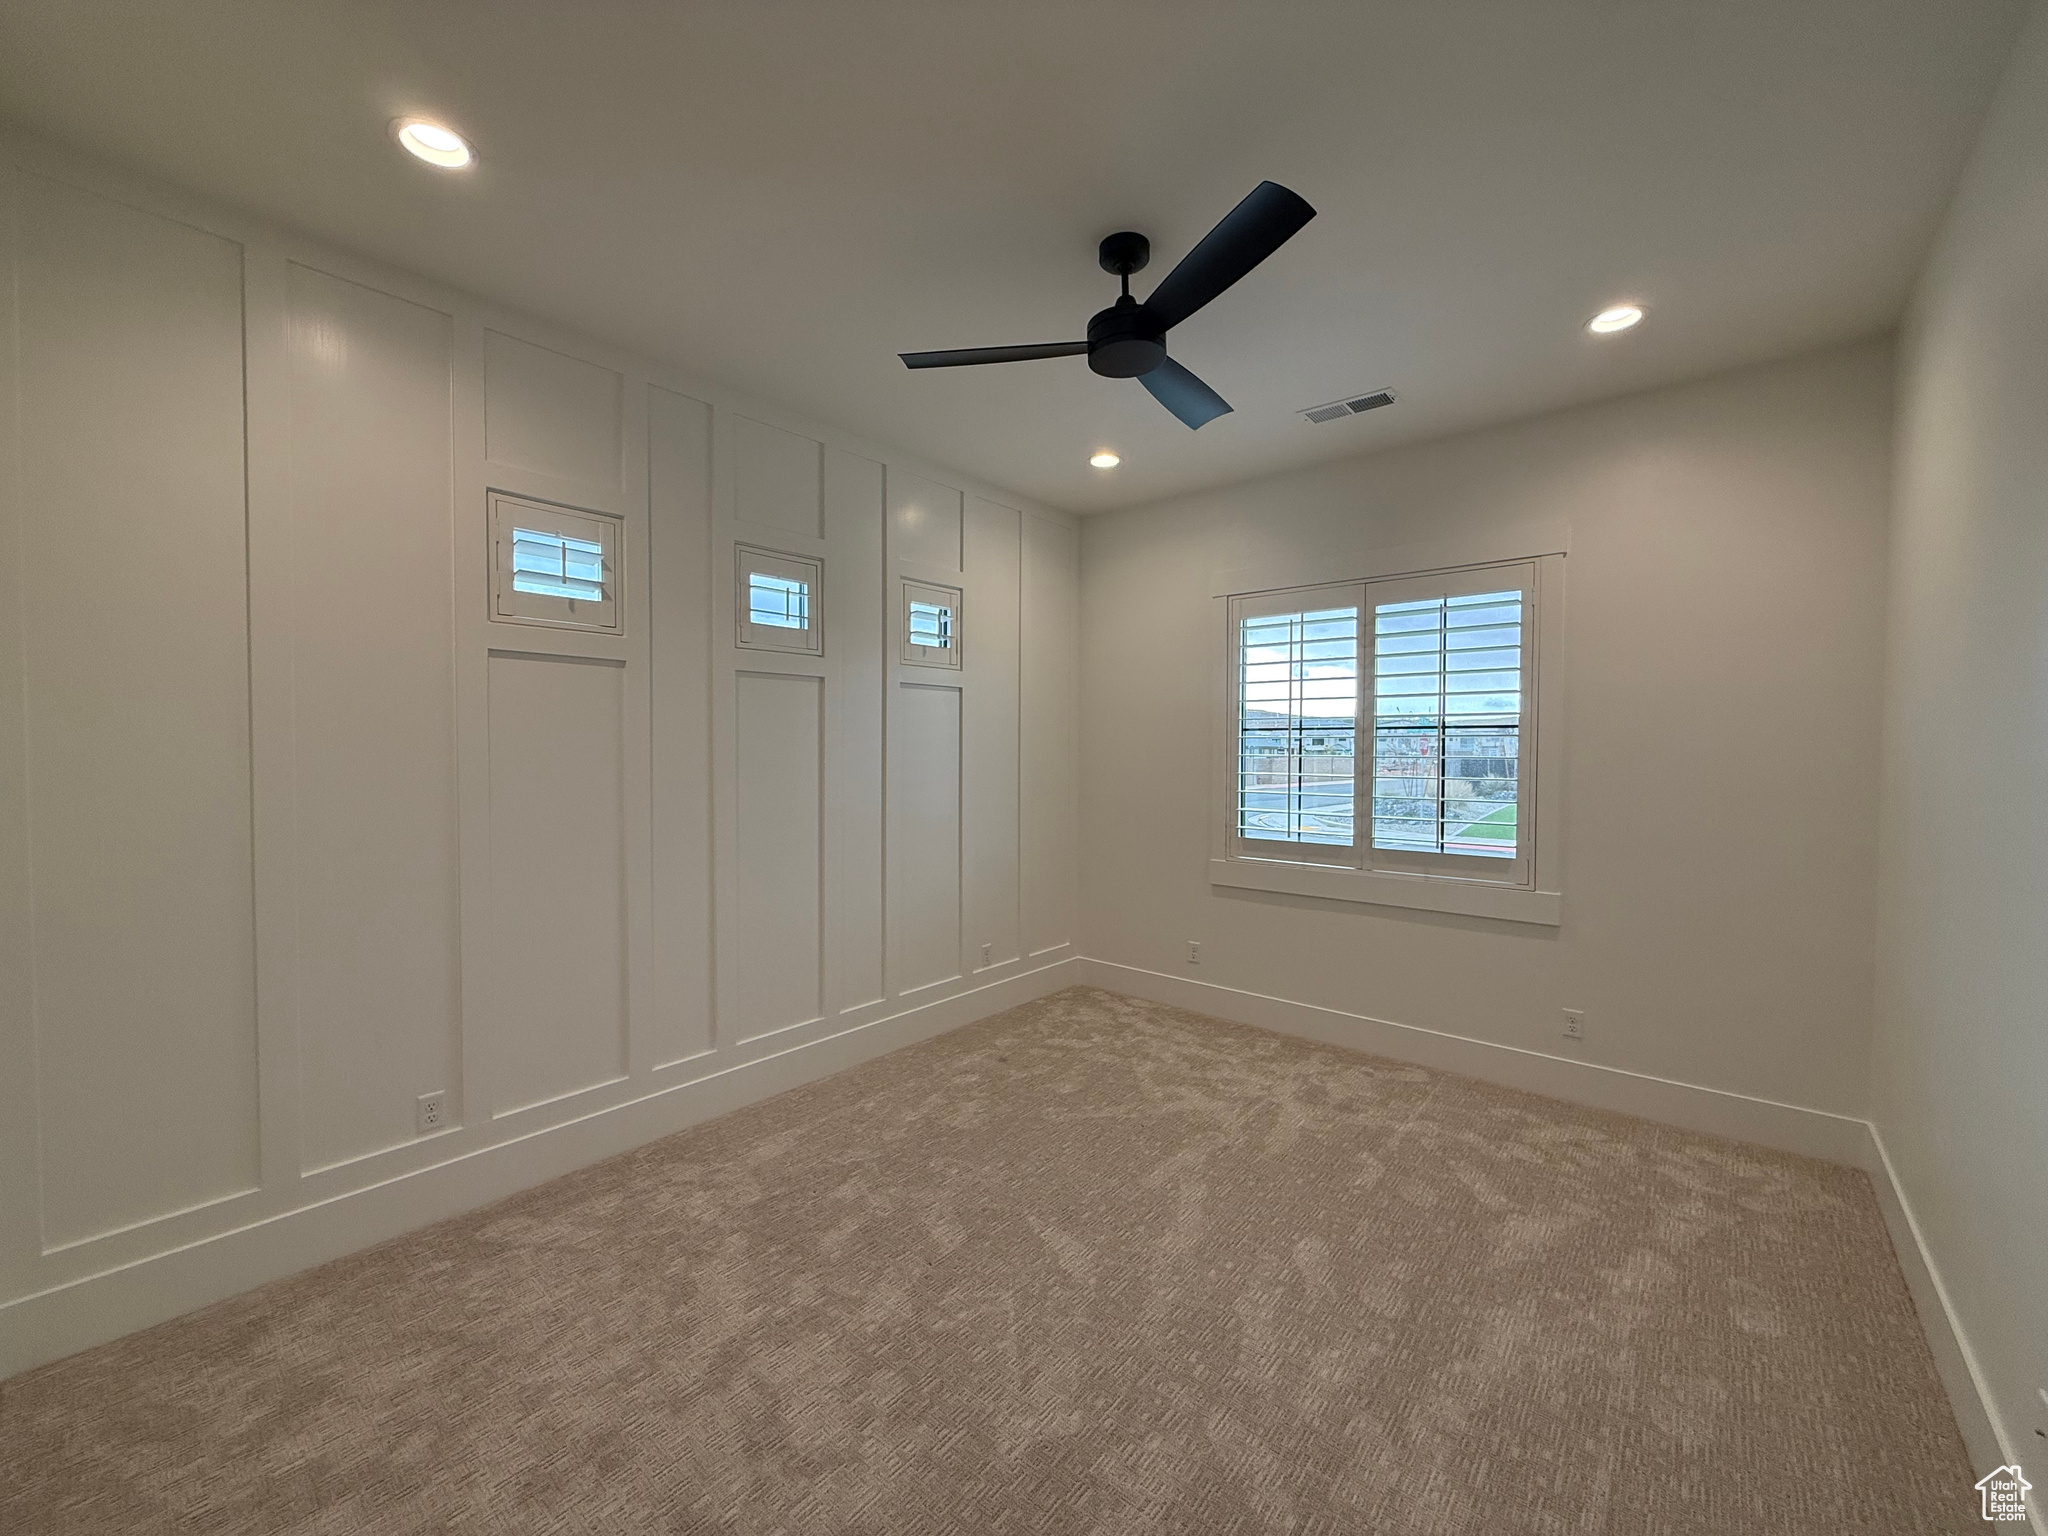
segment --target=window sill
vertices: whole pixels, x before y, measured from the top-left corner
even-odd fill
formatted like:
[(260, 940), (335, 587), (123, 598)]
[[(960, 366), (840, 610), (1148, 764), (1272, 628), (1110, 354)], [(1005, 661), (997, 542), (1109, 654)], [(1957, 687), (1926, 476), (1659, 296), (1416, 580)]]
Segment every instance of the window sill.
[(1211, 885), (1282, 892), (1313, 897), (1450, 913), (1549, 926), (1562, 925), (1562, 896), (1560, 892), (1503, 887), (1437, 876), (1411, 875), (1271, 860), (1211, 858), (1208, 866)]

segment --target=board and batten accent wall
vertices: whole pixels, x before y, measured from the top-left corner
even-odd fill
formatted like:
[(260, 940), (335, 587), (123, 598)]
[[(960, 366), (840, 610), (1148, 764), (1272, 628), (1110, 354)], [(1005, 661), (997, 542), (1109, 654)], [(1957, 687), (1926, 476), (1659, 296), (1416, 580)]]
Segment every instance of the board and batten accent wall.
[[(0, 238), (9, 308), (0, 347), (0, 1170), (0, 1375), (431, 1220), (1065, 983), (1074, 951), (1078, 533), (1071, 520), (695, 380), (28, 141), (0, 140)], [(617, 634), (492, 619), (487, 498), (495, 492), (617, 519), (624, 624)], [(823, 562), (822, 654), (740, 648), (735, 607), (736, 545)], [(961, 591), (963, 667), (944, 671), (899, 659), (904, 575)], [(419, 1133), (417, 1099), (446, 1094), (442, 1128)]]

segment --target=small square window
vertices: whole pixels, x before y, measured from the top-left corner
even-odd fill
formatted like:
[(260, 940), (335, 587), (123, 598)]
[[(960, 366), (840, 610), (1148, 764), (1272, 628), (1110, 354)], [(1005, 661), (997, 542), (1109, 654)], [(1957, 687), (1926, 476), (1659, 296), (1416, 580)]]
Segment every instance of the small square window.
[(907, 580), (903, 587), (903, 641), (901, 659), (908, 664), (955, 669), (961, 668), (961, 623), (962, 603), (960, 589)]
[(735, 547), (737, 643), (742, 648), (822, 654), (821, 602), (823, 581), (821, 561), (743, 545)]
[(492, 617), (495, 621), (535, 624), (618, 633), (622, 631), (619, 519), (608, 515), (567, 509), (493, 493), (490, 499), (493, 550)]

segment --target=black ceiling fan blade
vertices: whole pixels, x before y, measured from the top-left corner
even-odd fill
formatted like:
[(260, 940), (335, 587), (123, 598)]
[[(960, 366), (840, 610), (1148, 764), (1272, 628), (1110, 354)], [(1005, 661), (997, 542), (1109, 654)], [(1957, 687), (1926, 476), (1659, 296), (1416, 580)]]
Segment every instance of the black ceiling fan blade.
[(1085, 341), (919, 352), (899, 354), (906, 366), (913, 369), (1011, 362), (1086, 354), (1090, 347)]
[(1316, 210), (1297, 194), (1278, 184), (1267, 180), (1253, 190), (1203, 238), (1161, 282), (1144, 305), (1164, 327), (1174, 326), (1204, 306), (1256, 267), (1316, 216)]
[(1197, 429), (1218, 416), (1232, 412), (1232, 407), (1209, 386), (1180, 364), (1168, 357), (1150, 371), (1140, 376), (1139, 381), (1159, 402), (1189, 428)]

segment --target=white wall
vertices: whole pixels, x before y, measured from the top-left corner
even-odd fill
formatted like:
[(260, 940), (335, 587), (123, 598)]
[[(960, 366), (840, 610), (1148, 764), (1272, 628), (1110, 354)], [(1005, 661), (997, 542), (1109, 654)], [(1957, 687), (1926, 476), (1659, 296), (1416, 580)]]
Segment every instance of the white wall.
[[(291, 1270), (1062, 984), (1073, 952), (1076, 530), (1071, 520), (725, 391), (33, 143), (0, 141), (0, 259), (8, 308), (0, 344), (0, 1094), (0, 1375)], [(492, 622), (487, 612), (486, 492), (496, 490), (622, 517), (626, 621), (618, 636)], [(736, 540), (825, 561), (823, 657), (737, 649), (732, 594)], [(963, 589), (965, 669), (943, 673), (896, 663), (896, 580), (904, 572)], [(415, 1099), (446, 1091), (447, 1129), (416, 1135)]]
[[(1320, 1018), (1328, 1037), (1413, 1055), (1430, 1043), (1366, 1024), (1374, 1019), (1853, 1117), (1866, 1110), (1891, 356), (1877, 342), (1087, 521), (1083, 561), (1083, 882), (1086, 941), (1104, 982), (1144, 987), (1265, 1023)], [(1554, 928), (1209, 886), (1212, 700), (1213, 594), (1269, 570), (1329, 581), (1360, 573), (1369, 551), (1414, 546), (1421, 564), (1449, 545), (1513, 556), (1552, 549), (1567, 524), (1565, 652), (1543, 675), (1565, 687), (1563, 926)], [(1443, 1064), (1664, 1114), (1660, 1090), (1492, 1051), (1429, 1047)], [(1586, 1011), (1584, 1046), (1560, 1039), (1564, 1007)], [(1863, 1128), (1829, 1121), (1846, 1139), (1814, 1145), (1853, 1157)], [(1266, 1006), (1246, 993), (1340, 1012), (1324, 1016)], [(1767, 1138), (1737, 1120), (1711, 1124)]]
[(2048, 626), (2048, 14), (2035, 9), (1910, 313), (1902, 347), (1885, 743), (1875, 1119), (2004, 1441), (2001, 1458), (2042, 1462), (2048, 1410), (2036, 1390), (2048, 1386), (2048, 1232), (2042, 1221), (2048, 1172)]

